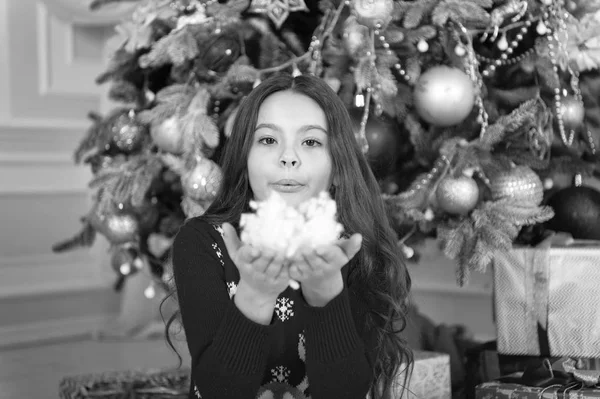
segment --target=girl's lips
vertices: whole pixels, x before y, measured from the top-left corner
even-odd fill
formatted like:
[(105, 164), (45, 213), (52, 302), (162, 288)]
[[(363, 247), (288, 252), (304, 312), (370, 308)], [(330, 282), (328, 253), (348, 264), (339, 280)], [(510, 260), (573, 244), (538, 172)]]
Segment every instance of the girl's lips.
[(286, 184), (276, 183), (271, 185), (275, 191), (286, 193), (292, 193), (300, 191), (303, 189), (304, 185), (298, 184)]

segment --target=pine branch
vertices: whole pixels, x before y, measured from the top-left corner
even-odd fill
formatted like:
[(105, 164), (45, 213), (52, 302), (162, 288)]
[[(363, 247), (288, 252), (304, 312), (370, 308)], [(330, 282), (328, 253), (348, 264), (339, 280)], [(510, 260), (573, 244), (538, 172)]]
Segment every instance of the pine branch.
[(531, 151), (524, 151), (520, 149), (516, 149), (509, 147), (502, 152), (516, 164), (521, 165), (525, 165), (530, 167), (535, 170), (543, 170), (547, 168), (549, 164), (549, 159), (546, 157), (541, 159), (536, 155), (531, 153)]
[(405, 16), (408, 10), (413, 6), (413, 2), (405, 1), (402, 0), (398, 1), (394, 1), (394, 8), (392, 14), (392, 20), (395, 21), (401, 21)]
[(461, 148), (457, 151), (455, 156), (456, 162), (453, 168), (456, 171), (460, 173), (469, 167), (474, 167), (479, 165), (479, 160), (480, 158), (478, 150), (475, 146), (466, 146), (468, 147)]
[(133, 71), (139, 70), (138, 57), (136, 54), (130, 53), (124, 49), (120, 49), (111, 55), (109, 63), (105, 71), (95, 78), (95, 84), (103, 84), (110, 80), (115, 80), (122, 79)]
[(211, 2), (207, 3), (206, 10), (207, 15), (212, 17), (219, 21), (232, 20), (237, 20), (240, 18), (240, 14), (246, 10), (247, 10), (250, 4), (250, 0), (230, 0), (223, 4), (216, 2)]
[(553, 89), (556, 87), (560, 87), (560, 82), (559, 78), (553, 68), (553, 64), (549, 58), (541, 56), (535, 57), (535, 70), (539, 80), (540, 84), (546, 87)]
[(398, 91), (398, 84), (390, 69), (395, 57), (386, 59), (377, 57), (376, 74), (377, 78), (376, 89), (373, 93), (373, 99), (375, 103), (380, 105), (387, 114), (395, 115), (395, 107), (396, 103), (395, 101)]
[(159, 173), (162, 167), (161, 161), (153, 154), (149, 154), (131, 158), (125, 163), (116, 168), (108, 168), (101, 171), (89, 184), (90, 188), (99, 188), (99, 193), (100, 201), (105, 210), (110, 210), (110, 204), (129, 203), (135, 195), (135, 203), (139, 204), (143, 203), (143, 196), (145, 196), (153, 180)]
[(572, 175), (579, 173), (585, 176), (592, 176), (596, 167), (594, 164), (591, 164), (575, 156), (555, 156), (551, 158), (549, 167), (548, 171), (550, 175), (559, 174), (565, 174)]
[(411, 81), (415, 82), (419, 78), (421, 74), (422, 68), (419, 58), (420, 57), (415, 56), (411, 57), (410, 57), (405, 60), (405, 69), (408, 76), (410, 77)]
[(140, 90), (133, 84), (127, 81), (122, 80), (118, 80), (113, 83), (109, 91), (108, 96), (112, 100), (117, 102), (128, 103), (135, 103), (139, 102), (142, 97), (143, 99), (143, 92)]
[(410, 4), (404, 12), (404, 19), (403, 23), (404, 27), (408, 29), (412, 29), (416, 28), (421, 25), (422, 21), (428, 16), (440, 0), (421, 0), (407, 4)]
[(488, 266), (492, 263), (494, 251), (487, 243), (479, 238), (476, 238), (475, 245), (471, 256), (469, 260), (469, 269), (474, 270), (480, 273), (485, 273)]
[(408, 111), (407, 107), (411, 106), (413, 103), (413, 97), (412, 92), (409, 86), (404, 84), (398, 84), (397, 87), (398, 91), (393, 103), (394, 110), (392, 115), (396, 115), (397, 120), (404, 120), (409, 117)]
[(464, 235), (464, 241), (458, 256), (459, 267), (457, 271), (457, 282), (460, 287), (468, 283), (471, 272), (471, 263), (470, 261), (476, 245), (475, 234), (471, 223), (463, 223), (461, 229)]
[(91, 150), (98, 147), (98, 142), (101, 137), (101, 132), (100, 125), (102, 120), (102, 116), (94, 112), (90, 112), (88, 116), (92, 121), (92, 125), (88, 129), (85, 135), (77, 147), (74, 152), (74, 160), (76, 164), (80, 164), (84, 155)]
[(182, 29), (173, 31), (169, 34), (159, 39), (153, 46), (150, 52), (140, 57), (139, 64), (142, 68), (155, 68), (169, 63), (178, 66), (182, 65), (186, 62), (195, 59), (199, 54), (199, 49), (198, 44), (188, 25)]
[(261, 50), (259, 55), (258, 66), (259, 69), (263, 69), (282, 64), (290, 60), (290, 58), (286, 51), (286, 47), (284, 43), (280, 41), (275, 33), (271, 31), (269, 27), (265, 25), (259, 43)]
[(96, 231), (91, 225), (86, 218), (82, 218), (83, 226), (81, 230), (76, 235), (69, 239), (55, 244), (52, 247), (52, 251), (55, 253), (59, 253), (64, 252), (80, 247), (90, 247), (94, 243), (96, 235)]
[(485, 135), (479, 140), (482, 149), (490, 151), (494, 145), (495, 145), (502, 141), (507, 133), (512, 132), (524, 125), (536, 120), (537, 115), (543, 111), (543, 102), (538, 98), (527, 101), (514, 110), (509, 114), (501, 117), (487, 130)]
[(177, 174), (181, 176), (185, 170), (185, 166), (183, 161), (178, 157), (172, 154), (164, 153), (160, 155), (161, 162), (171, 170)]
[(147, 161), (144, 166), (140, 167), (138, 177), (133, 181), (132, 192), (130, 200), (133, 207), (141, 207), (145, 201), (149, 190), (153, 182), (161, 172), (163, 166), (160, 158), (155, 156), (147, 159)]
[(404, 41), (415, 44), (421, 40), (430, 40), (436, 37), (438, 33), (436, 27), (432, 25), (422, 25), (417, 28), (409, 30), (404, 30)]
[(155, 100), (157, 104), (153, 108), (142, 111), (137, 115), (139, 122), (148, 125), (155, 125), (176, 114), (182, 109), (187, 108), (196, 94), (196, 90), (192, 86), (183, 84), (172, 84), (174, 85), (167, 86), (156, 94)]
[(540, 92), (539, 87), (535, 86), (530, 86), (528, 87), (520, 87), (512, 89), (488, 88), (488, 96), (503, 105), (513, 108), (526, 101), (534, 99), (539, 96)]
[(465, 227), (462, 225), (470, 222), (466, 219), (463, 219), (460, 223), (453, 220), (446, 221), (437, 225), (437, 237), (444, 253), (449, 259), (457, 259), (461, 251), (465, 241), (465, 233), (464, 235)]
[(219, 131), (213, 119), (206, 115), (207, 107), (210, 96), (209, 92), (201, 86), (190, 103), (185, 113), (181, 116), (180, 123), (180, 127), (183, 137), (184, 148), (190, 150), (197, 149), (201, 149), (205, 147), (214, 148), (218, 146), (219, 142)]
[(445, 0), (436, 6), (432, 14), (432, 22), (436, 25), (442, 27), (446, 25), (449, 20), (456, 21), (466, 26), (475, 28), (480, 27), (489, 27), (490, 17), (486, 10), (482, 8), (479, 4), (465, 0)]

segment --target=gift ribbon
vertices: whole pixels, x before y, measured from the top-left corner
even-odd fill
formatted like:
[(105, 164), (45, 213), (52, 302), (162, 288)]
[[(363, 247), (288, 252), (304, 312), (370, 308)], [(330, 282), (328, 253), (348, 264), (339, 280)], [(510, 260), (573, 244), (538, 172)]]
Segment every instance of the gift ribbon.
[(566, 372), (572, 374), (574, 378), (578, 381), (583, 383), (587, 387), (595, 386), (600, 384), (600, 370), (596, 370), (576, 369), (577, 363), (574, 359), (568, 359), (561, 363)]
[(498, 381), (535, 387), (544, 388), (540, 393), (539, 398), (548, 389), (557, 388), (556, 393), (567, 394), (568, 391), (579, 389), (586, 387), (600, 387), (600, 370), (590, 370), (578, 368), (577, 361), (571, 358), (564, 358), (555, 363), (560, 365), (563, 370), (553, 368), (553, 366), (546, 357), (541, 364), (537, 362), (525, 368), (521, 376), (514, 376), (510, 375), (499, 378)]

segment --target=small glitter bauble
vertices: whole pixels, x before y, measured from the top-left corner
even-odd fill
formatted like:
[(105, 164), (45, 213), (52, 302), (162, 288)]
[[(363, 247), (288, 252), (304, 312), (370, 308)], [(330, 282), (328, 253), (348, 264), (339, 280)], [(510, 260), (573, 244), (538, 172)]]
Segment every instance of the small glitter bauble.
[(475, 102), (475, 87), (468, 75), (459, 69), (441, 65), (429, 69), (421, 75), (415, 85), (414, 92), (414, 105), (420, 117), (427, 122), (436, 126), (451, 126), (459, 124), (471, 113)]
[(113, 252), (111, 258), (111, 267), (119, 274), (125, 276), (130, 275), (135, 273), (143, 268), (143, 262), (139, 255), (138, 250), (131, 246), (119, 246)]
[(110, 129), (111, 131), (111, 138), (112, 144), (124, 153), (131, 153), (141, 148), (144, 140), (147, 137), (148, 131), (147, 127), (139, 122), (135, 116), (135, 113), (132, 109), (131, 111), (118, 115), (114, 120)]
[(438, 206), (446, 212), (451, 214), (462, 215), (466, 214), (476, 207), (479, 199), (479, 188), (475, 180), (470, 177), (463, 176), (457, 177), (446, 177), (439, 182), (436, 191), (436, 198)]
[(198, 201), (212, 200), (217, 194), (221, 184), (222, 178), (222, 172), (219, 166), (208, 158), (200, 158), (194, 168), (183, 176), (182, 179), (183, 190), (186, 195), (191, 198)]
[(112, 244), (121, 244), (133, 242), (136, 240), (139, 232), (139, 225), (135, 216), (129, 213), (120, 212), (104, 215), (100, 215), (93, 211), (90, 218), (90, 223), (97, 232), (105, 236), (108, 241)]
[(492, 199), (497, 200), (510, 198), (517, 202), (528, 204), (539, 205), (543, 199), (543, 183), (537, 174), (530, 168), (526, 166), (517, 166), (510, 169), (498, 173), (490, 179)]
[(386, 27), (388, 23), (392, 20), (394, 4), (393, 0), (351, 0), (351, 8), (359, 23), (371, 29), (382, 29)]
[(583, 103), (572, 96), (569, 96), (561, 100), (560, 110), (564, 127), (569, 130), (579, 128), (584, 123), (585, 109)]

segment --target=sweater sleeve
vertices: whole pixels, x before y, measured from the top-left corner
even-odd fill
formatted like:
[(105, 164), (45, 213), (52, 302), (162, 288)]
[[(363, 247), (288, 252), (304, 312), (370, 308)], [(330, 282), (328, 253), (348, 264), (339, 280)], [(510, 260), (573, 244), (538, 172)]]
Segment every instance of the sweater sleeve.
[(357, 294), (345, 285), (344, 290), (324, 307), (308, 307), (309, 316), (306, 328), (306, 364), (312, 399), (325, 399), (335, 397), (351, 399), (364, 399), (372, 383), (373, 370), (370, 360), (372, 356), (373, 337), (364, 329), (367, 307)]
[(192, 219), (193, 223), (188, 222), (182, 226), (175, 239), (173, 246), (173, 269), (182, 321), (192, 362), (192, 381), (203, 399), (250, 398), (254, 399), (262, 381), (267, 359), (269, 339), (273, 326), (264, 326), (247, 319), (237, 308), (228, 294), (223, 267), (212, 247), (216, 240), (208, 233), (211, 226), (207, 223)]

